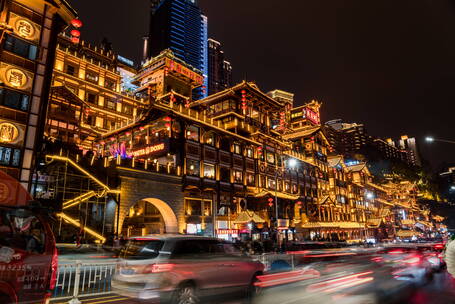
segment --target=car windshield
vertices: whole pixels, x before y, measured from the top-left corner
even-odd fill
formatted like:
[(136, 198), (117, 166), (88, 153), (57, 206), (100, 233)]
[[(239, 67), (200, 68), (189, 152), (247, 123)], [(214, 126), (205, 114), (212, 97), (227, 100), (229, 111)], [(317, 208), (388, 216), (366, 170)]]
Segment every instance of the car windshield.
[(153, 259), (157, 257), (165, 242), (158, 240), (135, 240), (133, 239), (128, 242), (125, 247), (121, 250), (120, 257), (126, 259), (132, 259), (136, 260), (147, 259)]

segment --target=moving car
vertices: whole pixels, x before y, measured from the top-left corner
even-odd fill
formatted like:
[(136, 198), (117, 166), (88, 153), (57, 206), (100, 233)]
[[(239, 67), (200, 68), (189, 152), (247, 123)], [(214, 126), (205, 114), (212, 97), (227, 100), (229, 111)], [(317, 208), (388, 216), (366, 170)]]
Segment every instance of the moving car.
[(58, 262), (57, 253), (54, 236), (48, 222), (47, 216), (31, 208), (25, 207), (16, 208), (12, 207), (0, 206), (0, 303), (47, 303), (51, 294), (51, 290), (55, 287)]
[(261, 275), (264, 269), (264, 265), (243, 254), (231, 243), (213, 238), (178, 235), (151, 235), (151, 236), (131, 238), (120, 254), (120, 259), (117, 272), (112, 281), (112, 287), (114, 292), (137, 299), (145, 300), (149, 303), (199, 303), (212, 297), (232, 295), (252, 298), (256, 290), (255, 283), (257, 276)]

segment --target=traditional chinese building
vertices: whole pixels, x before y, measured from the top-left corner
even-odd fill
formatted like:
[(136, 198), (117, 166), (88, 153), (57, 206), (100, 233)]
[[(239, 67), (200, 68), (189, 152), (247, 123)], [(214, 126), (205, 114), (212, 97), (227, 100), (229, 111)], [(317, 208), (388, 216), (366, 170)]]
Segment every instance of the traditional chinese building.
[(41, 136), (44, 126), (54, 58), (57, 35), (64, 28), (76, 17), (75, 11), (64, 1), (14, 0), (16, 1), (1, 1), (0, 28), (1, 33), (0, 64), (0, 169), (19, 180), (24, 187), (30, 190), (32, 174), (34, 169), (36, 152), (40, 149)]

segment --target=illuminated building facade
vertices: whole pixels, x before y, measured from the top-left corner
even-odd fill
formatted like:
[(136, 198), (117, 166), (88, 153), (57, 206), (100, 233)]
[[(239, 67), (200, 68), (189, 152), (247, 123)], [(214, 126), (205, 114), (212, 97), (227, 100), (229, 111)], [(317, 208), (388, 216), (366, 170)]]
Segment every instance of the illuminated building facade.
[[(270, 238), (279, 242), (285, 239), (314, 240), (340, 240), (355, 241), (391, 238), (396, 235), (398, 229), (392, 224), (399, 220), (402, 237), (417, 235), (417, 218), (425, 218), (411, 196), (397, 196), (397, 186), (381, 186), (375, 184), (366, 164), (361, 162), (346, 162), (342, 156), (335, 154), (321, 126), (320, 103), (313, 101), (299, 107), (293, 107), (293, 94), (279, 90), (265, 94), (252, 82), (244, 82), (200, 100), (193, 101), (192, 92), (204, 83), (203, 73), (189, 65), (167, 50), (148, 60), (129, 82), (136, 87), (134, 99), (120, 89), (122, 75), (117, 71), (115, 55), (84, 45), (86, 55), (91, 51), (104, 58), (108, 67), (110, 61), (114, 69), (101, 68), (103, 63), (94, 62), (92, 58), (75, 56), (70, 46), (59, 47), (54, 76), (54, 89), (77, 85), (78, 90), (51, 96), (51, 105), (75, 101), (90, 111), (71, 106), (75, 113), (79, 111), (85, 116), (74, 124), (79, 128), (86, 126), (84, 141), (51, 132), (53, 115), (49, 110), (48, 135), (79, 148), (75, 151), (48, 155), (50, 166), (63, 163), (68, 167), (59, 166), (53, 171), (61, 174), (61, 168), (72, 168), (71, 184), (88, 184), (79, 190), (53, 196), (62, 201), (61, 219), (83, 229), (94, 238), (104, 242), (107, 233), (117, 233), (129, 236), (153, 233), (182, 233), (212, 235), (225, 238)], [(124, 123), (108, 128), (89, 126), (84, 120), (93, 110), (98, 118), (108, 114), (105, 105), (107, 95), (121, 98), (120, 106), (112, 113), (122, 118)], [(98, 86), (86, 79), (86, 74), (66, 75), (64, 66), (76, 62), (92, 75), (98, 71)], [(97, 89), (99, 93), (95, 103), (85, 100), (86, 92)], [(108, 89), (100, 84), (102, 79), (112, 79), (116, 89)], [(133, 106), (132, 114), (122, 112), (123, 105)], [(415, 222), (401, 221), (403, 214)], [(84, 174), (87, 181), (79, 179)], [(66, 37), (61, 37), (64, 46)]]
[(188, 64), (201, 71), (204, 77), (204, 84), (194, 92), (194, 98), (199, 99), (208, 95), (207, 89), (208, 83), (208, 49), (207, 44), (208, 36), (208, 30), (207, 17), (203, 15), (195, 0), (163, 0), (161, 1), (152, 1), (150, 24), (148, 43), (148, 54), (149, 58), (158, 56), (163, 50), (168, 49), (172, 50), (177, 58), (179, 58)]
[(54, 58), (57, 35), (64, 28), (76, 17), (75, 11), (64, 1), (14, 0), (16, 1), (0, 1), (0, 25), (1, 37), (0, 60), (0, 76), (1, 80), (0, 93), (0, 169), (19, 180), (24, 187), (30, 190), (33, 171), (36, 160), (35, 156), (41, 145), (41, 136), (44, 126)]
[(66, 35), (60, 35), (58, 39), (50, 99), (47, 115), (47, 122), (45, 130), (45, 136), (67, 144), (71, 144), (86, 149), (92, 149), (92, 143), (95, 138), (106, 132), (120, 128), (133, 122), (135, 118), (144, 106), (144, 101), (137, 98), (129, 91), (132, 87), (128, 83), (128, 73), (133, 77), (136, 73), (131, 63), (124, 59), (120, 61), (117, 55), (100, 47), (92, 46), (82, 41), (76, 45)]

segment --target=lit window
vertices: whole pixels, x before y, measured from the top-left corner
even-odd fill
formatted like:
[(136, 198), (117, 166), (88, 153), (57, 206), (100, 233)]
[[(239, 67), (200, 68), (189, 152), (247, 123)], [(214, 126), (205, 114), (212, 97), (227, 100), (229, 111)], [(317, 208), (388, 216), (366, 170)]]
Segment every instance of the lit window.
[(268, 163), (273, 164), (275, 163), (275, 157), (274, 153), (270, 152), (267, 152), (266, 154), (266, 158)]
[(215, 146), (215, 134), (213, 133), (207, 133), (205, 136), (205, 143), (212, 146)]
[(196, 176), (200, 176), (200, 172), (199, 170), (200, 164), (199, 166), (199, 161), (187, 159), (187, 167), (186, 174), (189, 175)]
[(187, 139), (199, 142), (199, 128), (195, 126), (188, 126), (185, 134)]
[(246, 175), (247, 185), (250, 186), (254, 186), (255, 184), (255, 175), (251, 173), (249, 173)]
[(276, 183), (275, 179), (269, 178), (268, 181), (268, 185), (267, 185), (269, 189), (275, 189), (276, 185)]
[(96, 73), (90, 72), (87, 71), (85, 77), (86, 75), (85, 79), (89, 81), (97, 84), (98, 82), (98, 75), (94, 74)]
[(241, 171), (235, 170), (234, 173), (234, 182), (237, 183), (243, 183), (243, 172)]
[(185, 206), (185, 214), (188, 215), (192, 215), (201, 216), (202, 214), (202, 201), (200, 200), (196, 200), (188, 199), (184, 201), (186, 202)]
[(215, 177), (215, 166), (210, 164), (205, 164), (204, 162), (204, 177), (207, 178), (214, 179)]
[(241, 154), (241, 148), (240, 144), (236, 143), (234, 143), (234, 153), (239, 154)]
[(248, 148), (247, 147), (246, 152), (247, 157), (252, 158), (253, 158), (253, 150), (252, 148)]

